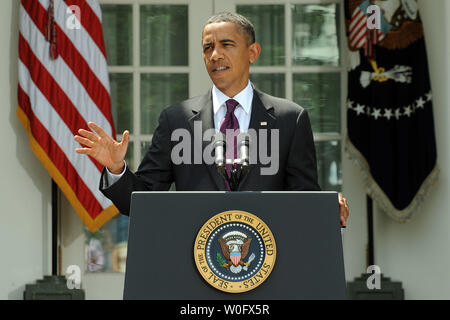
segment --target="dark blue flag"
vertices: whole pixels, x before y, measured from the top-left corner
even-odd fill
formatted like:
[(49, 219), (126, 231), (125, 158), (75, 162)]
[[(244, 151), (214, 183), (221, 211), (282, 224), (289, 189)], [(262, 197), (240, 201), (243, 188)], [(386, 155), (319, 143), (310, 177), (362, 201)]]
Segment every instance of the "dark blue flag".
[[(348, 78), (347, 120), (348, 137), (346, 143), (346, 152), (363, 171), (366, 185), (366, 191), (387, 214), (401, 223), (410, 219), (424, 199), (439, 172), (436, 161), (437, 157), (432, 108), (432, 99), (423, 29), (415, 0), (404, 0), (400, 1), (388, 0), (379, 1), (345, 0), (345, 10), (350, 59)], [(376, 4), (381, 11), (380, 28), (375, 30), (363, 20), (370, 17), (366, 10), (368, 6)], [(361, 11), (367, 16), (362, 17)]]

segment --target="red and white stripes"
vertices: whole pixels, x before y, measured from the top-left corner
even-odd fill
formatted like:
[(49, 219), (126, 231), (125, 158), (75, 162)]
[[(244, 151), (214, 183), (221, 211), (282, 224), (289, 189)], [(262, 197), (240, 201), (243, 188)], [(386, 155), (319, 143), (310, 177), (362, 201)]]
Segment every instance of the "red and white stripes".
[(365, 44), (366, 39), (367, 23), (367, 18), (364, 12), (358, 7), (357, 7), (354, 12), (352, 16), (349, 28), (350, 36), (349, 34), (350, 46), (353, 48), (362, 48)]
[[(50, 0), (21, 0), (19, 47), (19, 57), (18, 116), (27, 129), (33, 150), (45, 166), (91, 231), (95, 231), (105, 222), (117, 213), (117, 209), (101, 193), (98, 189), (102, 166), (91, 158), (77, 154), (74, 149), (80, 146), (72, 138), (79, 128), (88, 129), (87, 122), (94, 121), (115, 138), (115, 134), (111, 111), (110, 91), (105, 49), (101, 24), (101, 11), (97, 0), (54, 0), (54, 27), (56, 34), (57, 59), (52, 59), (50, 52), (51, 42), (47, 41), (46, 36), (49, 15), (47, 11), (50, 4)], [(70, 29), (65, 25), (69, 15), (66, 10), (73, 5), (79, 6), (81, 14), (81, 29)]]
[(372, 45), (384, 39), (384, 35), (381, 31), (376, 29), (370, 30), (367, 26), (367, 16), (360, 7), (356, 7), (352, 15), (349, 27), (349, 44), (351, 49), (354, 50), (358, 49), (365, 48), (365, 52), (366, 56), (371, 56), (373, 52)]

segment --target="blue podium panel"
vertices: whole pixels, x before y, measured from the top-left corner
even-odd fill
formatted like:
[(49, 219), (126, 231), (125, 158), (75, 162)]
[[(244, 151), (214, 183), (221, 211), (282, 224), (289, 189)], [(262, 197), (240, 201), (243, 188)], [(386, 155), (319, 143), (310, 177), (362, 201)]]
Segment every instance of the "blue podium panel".
[[(135, 192), (132, 196), (127, 261), (124, 292), (124, 299), (155, 299), (188, 300), (229, 299), (236, 300), (247, 299), (251, 300), (274, 299), (346, 299), (346, 289), (339, 215), (338, 196), (336, 192)], [(205, 281), (197, 268), (194, 258), (194, 246), (197, 235), (204, 224), (213, 216), (231, 210), (237, 210), (247, 212), (258, 217), (270, 228), (276, 243), (276, 260), (270, 274), (264, 282), (253, 290), (241, 293), (229, 293), (218, 290)]]

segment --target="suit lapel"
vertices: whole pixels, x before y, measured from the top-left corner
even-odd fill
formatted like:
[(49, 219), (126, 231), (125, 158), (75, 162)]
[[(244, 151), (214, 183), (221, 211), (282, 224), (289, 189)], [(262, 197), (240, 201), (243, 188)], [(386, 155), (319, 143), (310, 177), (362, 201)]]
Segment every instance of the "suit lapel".
[[(257, 135), (260, 129), (267, 129), (268, 137), (271, 129), (275, 127), (276, 118), (273, 112), (273, 107), (270, 101), (266, 98), (265, 94), (254, 88), (254, 93), (253, 97), (251, 114), (249, 128), (256, 130)], [(242, 179), (238, 187), (238, 191), (242, 190), (247, 182), (247, 181), (251, 181), (250, 177), (260, 174), (259, 168), (261, 167), (259, 160), (257, 164), (250, 165), (249, 170), (246, 175)], [(259, 145), (258, 146), (258, 153), (259, 151)], [(255, 141), (258, 143), (259, 144), (259, 141)], [(268, 149), (270, 150), (270, 145)]]
[[(270, 102), (262, 92), (254, 88), (254, 93), (253, 97), (251, 114), (249, 128), (255, 129), (258, 134), (259, 129), (267, 129), (268, 132), (275, 127), (276, 118), (273, 112), (273, 107)], [(202, 127), (202, 138), (204, 132), (209, 129), (214, 128), (214, 119), (211, 89), (206, 94), (201, 97), (197, 104), (192, 106), (193, 116), (189, 119), (189, 123), (192, 133), (194, 133), (194, 121), (201, 121)], [(210, 175), (219, 190), (225, 190), (225, 183), (223, 178), (218, 172), (215, 164), (209, 165), (205, 164)], [(247, 174), (242, 178), (237, 191), (241, 191), (247, 182), (252, 180), (249, 177), (260, 174), (260, 163), (251, 165)], [(208, 141), (202, 141), (202, 152), (210, 142)]]
[[(214, 128), (214, 119), (211, 88), (207, 93), (200, 98), (197, 105), (192, 106), (193, 116), (189, 119), (189, 123), (191, 128), (191, 132), (194, 133), (194, 121), (201, 121), (202, 127), (202, 139), (204, 133), (206, 130)], [(218, 189), (224, 191), (225, 189), (225, 183), (223, 178), (218, 172), (215, 164), (210, 165), (204, 164), (216, 185)], [(203, 155), (203, 151), (210, 141), (202, 141), (202, 157)]]

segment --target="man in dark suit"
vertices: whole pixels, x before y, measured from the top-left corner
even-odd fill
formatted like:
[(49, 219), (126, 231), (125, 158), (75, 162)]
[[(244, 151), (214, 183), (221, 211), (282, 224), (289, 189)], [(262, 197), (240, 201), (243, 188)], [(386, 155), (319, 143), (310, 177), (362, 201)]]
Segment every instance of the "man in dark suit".
[[(86, 147), (77, 149), (77, 153), (90, 155), (105, 166), (100, 183), (100, 189), (118, 208), (123, 215), (129, 213), (131, 195), (132, 191), (167, 191), (174, 182), (178, 191), (206, 191), (227, 190), (228, 186), (225, 180), (219, 173), (214, 164), (196, 163), (194, 162), (175, 164), (172, 158), (173, 148), (179, 142), (171, 140), (174, 130), (184, 129), (196, 138), (194, 132), (195, 122), (200, 120), (202, 132), (212, 128), (224, 132), (229, 129), (242, 131), (265, 129), (269, 132), (275, 129), (279, 132), (278, 149), (278, 159), (279, 167), (274, 174), (266, 175), (261, 174), (262, 165), (260, 159), (241, 180), (237, 190), (264, 191), (305, 190), (321, 190), (318, 182), (315, 150), (310, 122), (306, 110), (296, 104), (285, 99), (273, 97), (260, 91), (252, 86), (249, 80), (249, 65), (258, 59), (261, 49), (255, 38), (252, 24), (242, 15), (227, 13), (221, 13), (209, 19), (203, 30), (202, 38), (203, 58), (209, 75), (215, 86), (205, 94), (182, 102), (166, 109), (160, 114), (159, 125), (155, 131), (151, 145), (136, 173), (132, 173), (124, 161), (129, 139), (129, 132), (125, 131), (121, 143), (113, 139), (94, 123), (88, 124), (96, 133), (81, 129), (75, 140)], [(341, 225), (345, 227), (348, 214), (348, 202), (339, 194)], [(268, 150), (276, 150), (271, 142), (269, 133)], [(191, 145), (192, 155), (196, 150), (194, 141)], [(203, 147), (201, 153), (208, 143), (202, 141)]]

